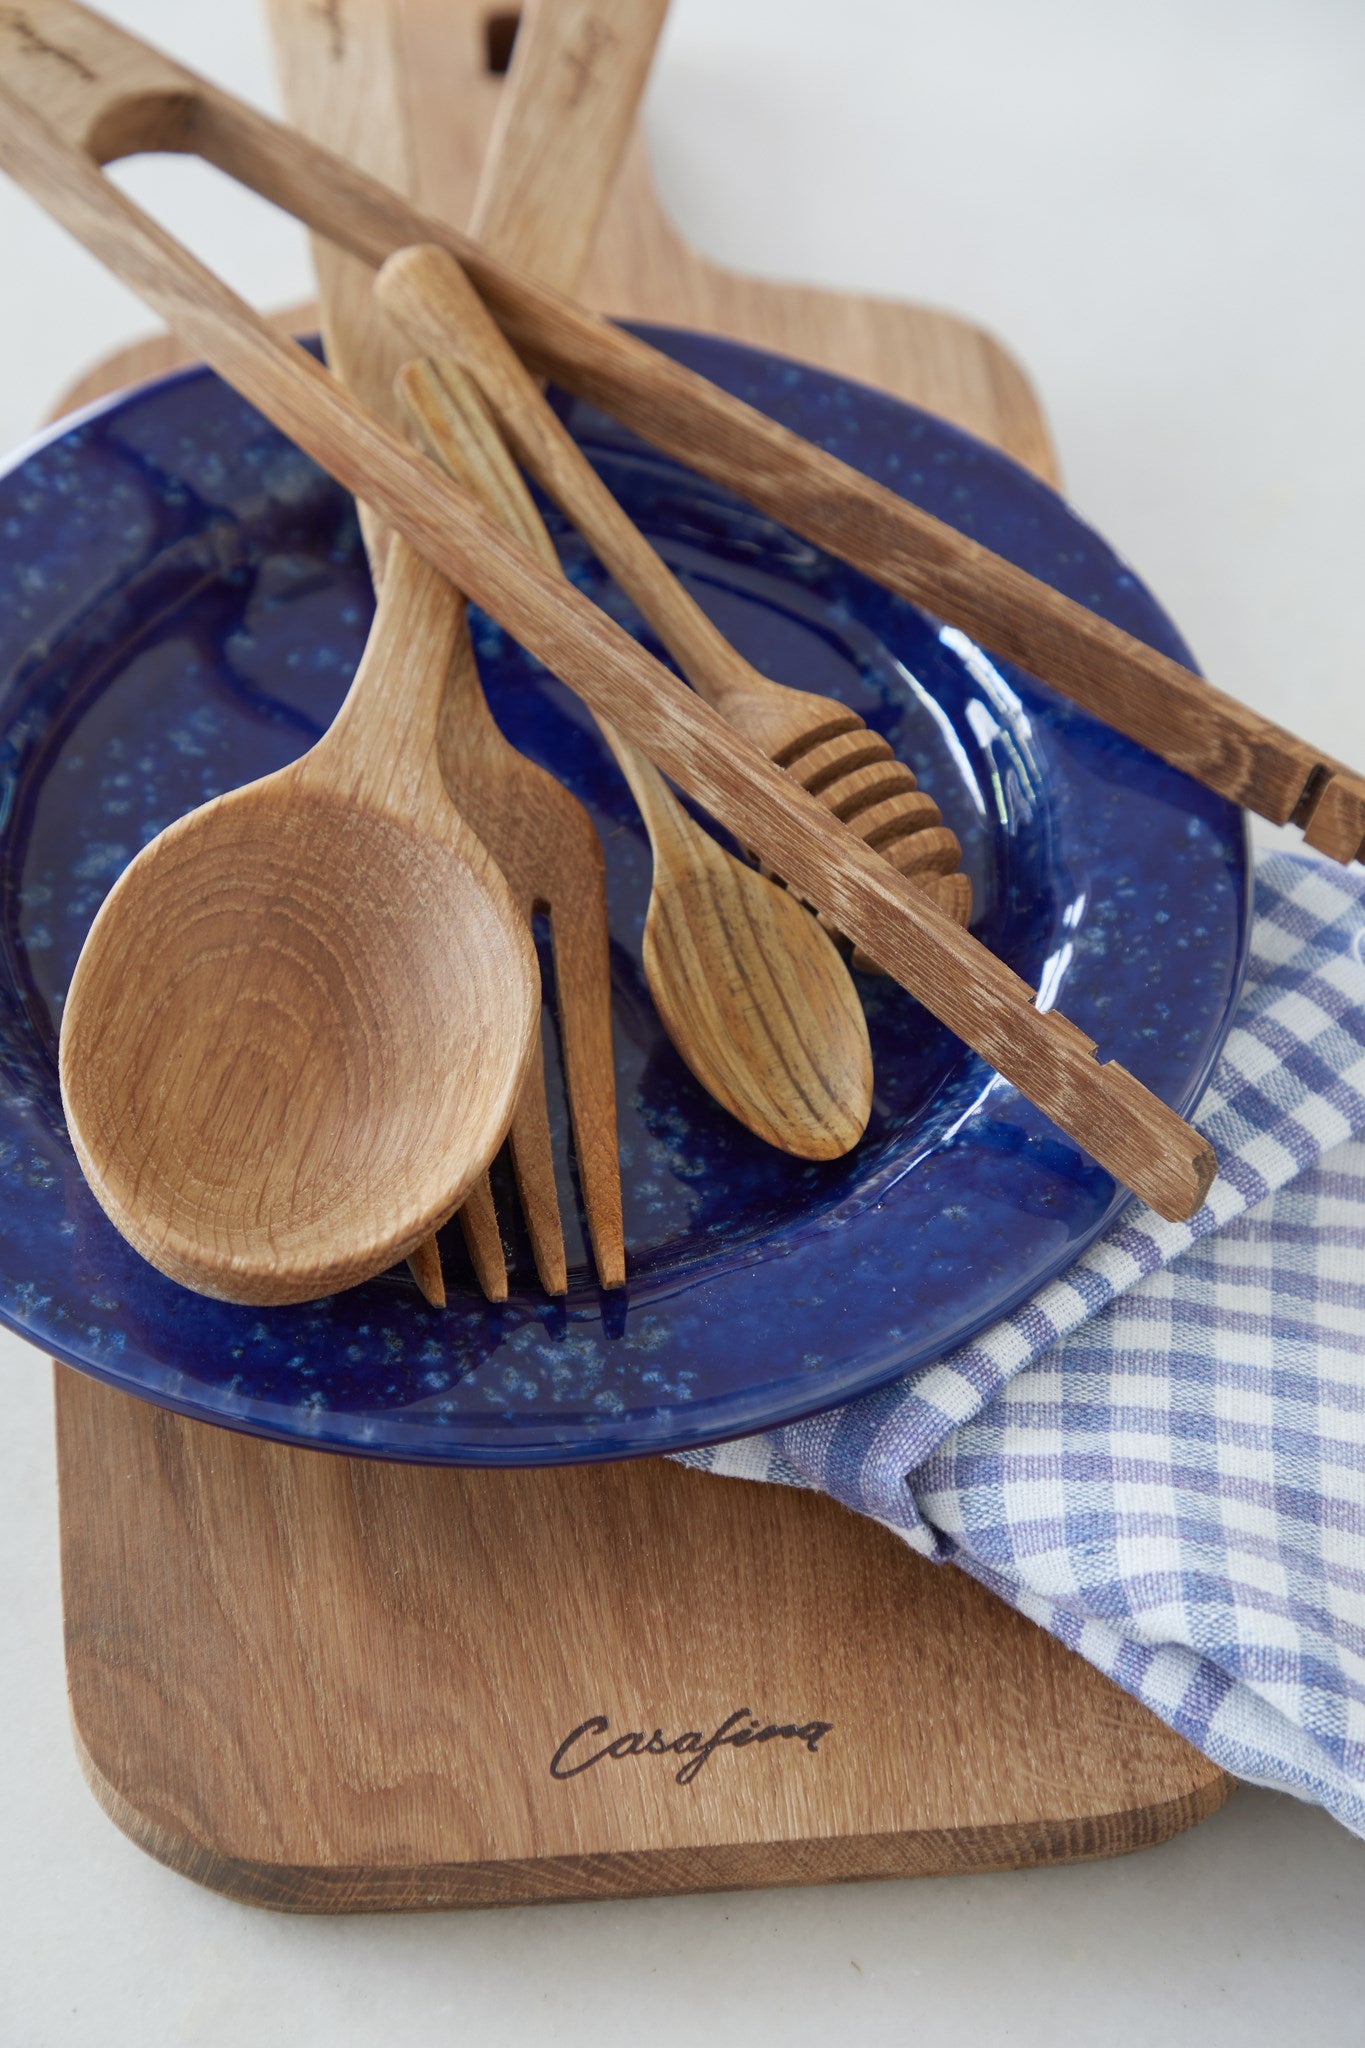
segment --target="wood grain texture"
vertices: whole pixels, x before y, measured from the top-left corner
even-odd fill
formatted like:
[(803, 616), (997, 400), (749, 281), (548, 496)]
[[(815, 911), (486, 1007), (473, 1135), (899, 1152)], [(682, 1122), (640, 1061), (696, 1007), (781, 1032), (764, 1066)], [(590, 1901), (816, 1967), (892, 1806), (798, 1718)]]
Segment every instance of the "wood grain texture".
[[(683, 808), (653, 766), (604, 722), (601, 730), (631, 788), (651, 843), (654, 867), (642, 949), (647, 985), (670, 1039), (702, 1086), (756, 1136), (798, 1157), (829, 1160), (849, 1152), (865, 1132), (872, 1103), (872, 1057), (861, 999), (831, 940), (791, 893), (730, 854)], [(555, 573), (561, 572), (554, 546), (477, 384), (458, 364), (425, 360), (408, 365), (399, 377), (405, 409), (437, 458)]]
[(59, 1040), (65, 1118), (85, 1176), (115, 1226), (163, 1273), (209, 1296), (264, 1305), (309, 1300), (384, 1272), (448, 1219), (503, 1142), (532, 1049), (540, 986), (529, 929), (495, 865), (451, 804), (436, 762), (436, 740), (446, 674), (463, 633), (463, 607), (438, 574), (404, 544), (394, 544), (386, 572), (386, 593), (353, 683), (330, 731), (293, 765), (206, 804), (161, 832), (124, 871), (100, 908), (73, 973)]
[[(1220, 1804), (1226, 1783), (1137, 1704), (959, 1574), (924, 1565), (889, 1535), (821, 1499), (713, 1480), (660, 1463), (556, 1473), (450, 1475), (285, 1450), (144, 1411), (95, 1383), (71, 1379), (61, 1401), (59, 1451), (67, 1521), (63, 1579), (76, 1726), (93, 1785), (115, 1819), (160, 1860), (236, 1897), (295, 1910), (397, 1909), (986, 1868), (1117, 1853), (1167, 1836)], [(610, 1757), (567, 1774), (624, 1736), (710, 1739), (733, 1715), (732, 1734), (775, 1725), (813, 1733), (715, 1750), (680, 1784), (698, 1749)], [(137, 1509), (78, 1545), (69, 1534), (77, 1488), (116, 1453), (122, 1502)]]
[(588, 260), (603, 208), (634, 126), (635, 112), (667, 10), (668, 0), (533, 0), (522, 8), (515, 59), (515, 88), (501, 94), (467, 229), (482, 245), (564, 292), (576, 291)]
[(633, 748), (618, 757), (650, 836), (654, 866), (641, 955), (648, 986), (669, 1037), (703, 1087), (745, 1126), (768, 1143), (803, 1159), (841, 1158), (859, 1142), (867, 1127), (873, 1095), (873, 1065), (863, 1005), (835, 945), (808, 910), (785, 888), (729, 854), (680, 807), (655, 769)]
[[(414, 191), (404, 123), (386, 117), (401, 95), (385, 11), (360, 7), (348, 18), (338, 11), (273, 9), (267, 4), (288, 117), (306, 133), (317, 135), (404, 194)], [(352, 391), (393, 424), (391, 391), (399, 355), (390, 329), (373, 317), (372, 274), (366, 266), (319, 237), (312, 237), (311, 251), (319, 298), (319, 318), (328, 364)], [(445, 1286), (438, 1244), (433, 1235), (409, 1257), (409, 1269), (427, 1300), (443, 1307)], [(379, 602), (383, 606), (382, 569), (389, 534), (363, 504), (357, 508)], [(366, 95), (338, 89), (338, 74), (365, 79)], [(491, 1198), (486, 1173), (478, 1180), (477, 1214)], [(283, 53), (297, 51), (298, 61), (289, 63)]]
[[(971, 885), (960, 872), (961, 848), (908, 767), (894, 761), (888, 742), (870, 733), (860, 715), (827, 696), (793, 688), (763, 676), (729, 642), (666, 564), (598, 476), (504, 337), (450, 251), (429, 245), (404, 250), (384, 263), (375, 282), (376, 297), (415, 348), (443, 361), (458, 360), (477, 381), (521, 461), (580, 531), (705, 700), (881, 855), (932, 895), (941, 908), (965, 927), (971, 914)], [(863, 770), (875, 760), (881, 772), (870, 784)]]
[[(927, 1566), (880, 1529), (810, 1495), (714, 1481), (662, 1464), (502, 1478), (370, 1466), (231, 1438), (55, 1368), (68, 1674), (76, 1739), (93, 1791), (118, 1825), (164, 1863), (235, 1897), (290, 1911), (365, 1911), (1001, 1869), (1127, 1852), (1162, 1841), (1221, 1805), (1229, 1781), (1131, 1699), (959, 1574)], [(662, 220), (637, 147), (593, 260), (594, 304), (717, 329), (828, 362), (956, 419), (1051, 477), (1052, 453), (1027, 381), (992, 342), (945, 315), (764, 285), (712, 269), (683, 248)], [(586, 1716), (605, 1712), (623, 1733), (656, 1716), (671, 1735), (748, 1704), (760, 1715), (821, 1714), (830, 1672), (843, 1716), (812, 1757), (785, 1742), (713, 1757), (693, 1789), (717, 1802), (702, 1814), (661, 1758), (605, 1763), (564, 1784), (553, 1780), (522, 1719), (529, 1708), (555, 1747)], [(493, 105), (471, 0), (406, 0), (399, 11), (405, 80), (432, 108), (411, 130), (462, 217)], [(161, 335), (85, 381), (78, 402), (183, 360), (181, 345)]]
[[(1038, 1011), (1032, 990), (931, 900), (577, 591), (549, 573), (472, 499), (246, 304), (112, 185), (81, 150), (65, 140), (6, 85), (0, 85), (0, 164), (277, 426), (410, 542), (413, 548), (622, 731), (658, 768), (827, 915), (851, 940), (1020, 1090), (1114, 1176), (1168, 1219), (1186, 1219), (1202, 1204), (1217, 1167), (1209, 1143), (1116, 1062), (1099, 1063), (1095, 1044), (1057, 1010)], [(637, 346), (621, 333), (573, 309), (567, 319), (600, 326), (608, 352)], [(674, 366), (646, 350), (666, 384)], [(288, 130), (288, 150), (313, 148)], [(803, 466), (816, 454), (793, 440)]]
[[(439, 760), (444, 781), (497, 862), (526, 920), (542, 912), (548, 920), (554, 959), (556, 1007), (578, 1177), (594, 1264), (602, 1286), (619, 1287), (626, 1277), (617, 1135), (604, 856), (596, 830), (582, 806), (555, 777), (509, 745), (489, 710), (466, 633), (451, 664), (438, 732)], [(556, 1194), (542, 1059), (535, 1060), (510, 1135), (512, 1165), (543, 1288), (563, 1294), (568, 1283)]]
[[(31, 0), (0, 15), (0, 70), (10, 83), (9, 127), (27, 104), (63, 137), (101, 161), (147, 148), (195, 152), (373, 266), (414, 242), (435, 241), (460, 258), (518, 350), (565, 387), (598, 403), (661, 447), (1004, 656), (1021, 664), (1158, 754), (1271, 821), (1299, 823), (1315, 848), (1348, 863), (1365, 848), (1365, 778), (1026, 574), (531, 277), (510, 269), (443, 222), (420, 215), (386, 187), (257, 113), (70, 0)], [(31, 147), (7, 152), (12, 173), (33, 169)], [(202, 331), (190, 328), (191, 346), (202, 346)]]
[[(461, 604), (441, 727), (440, 761), (449, 793), (498, 864), (528, 925), (541, 912), (549, 921), (565, 1079), (588, 1236), (600, 1282), (610, 1289), (624, 1284), (625, 1272), (610, 1004), (610, 966), (602, 850), (586, 810), (557, 780), (506, 742), (487, 707)], [(327, 12), (278, 1), (267, 9), (286, 112), (301, 129), (409, 195), (440, 209), (441, 188), (420, 187), (390, 11), (340, 0)], [(373, 273), (319, 237), (312, 238), (328, 360), (358, 399), (394, 429), (403, 427), (394, 384), (404, 358), (397, 334), (374, 302)], [(540, 1283), (553, 1296), (567, 1292), (568, 1277), (542, 1066), (536, 1060), (517, 1108), (509, 1139), (514, 1177)], [(486, 1174), (460, 1224), (477, 1273), (495, 1299), (505, 1298), (508, 1281)], [(383, 611), (389, 601), (382, 570), (388, 532), (372, 512), (362, 520)], [(578, 6), (573, 48), (594, 47), (592, 11)], [(423, 1247), (421, 1271), (440, 1274), (435, 1242)], [(618, 30), (612, 46), (625, 51), (630, 39)]]

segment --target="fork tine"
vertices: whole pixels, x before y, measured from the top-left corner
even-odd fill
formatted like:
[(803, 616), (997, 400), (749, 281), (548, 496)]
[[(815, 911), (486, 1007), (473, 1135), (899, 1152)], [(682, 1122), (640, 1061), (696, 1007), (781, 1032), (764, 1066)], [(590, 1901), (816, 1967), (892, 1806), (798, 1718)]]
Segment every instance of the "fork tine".
[[(551, 907), (551, 922), (555, 954), (558, 1009), (566, 1089), (571, 1116), (580, 1185), (596, 1270), (603, 1289), (620, 1288), (625, 1282), (624, 1242), (612, 1035), (609, 942), (603, 889), (594, 887)], [(592, 848), (599, 868), (603, 858), (594, 834)]]
[(493, 1200), (489, 1176), (486, 1171), (475, 1184), (458, 1214), (462, 1235), (481, 1290), (489, 1301), (506, 1301), (508, 1294), (508, 1279), (503, 1245)]
[(446, 1307), (446, 1289), (437, 1240), (434, 1234), (424, 1240), (407, 1262), (411, 1274), (423, 1296), (432, 1307), (442, 1308)]
[(567, 1292), (567, 1267), (551, 1145), (543, 1056), (532, 1055), (509, 1136), (509, 1144), (520, 1201), (530, 1238), (538, 1277), (546, 1294), (557, 1295)]

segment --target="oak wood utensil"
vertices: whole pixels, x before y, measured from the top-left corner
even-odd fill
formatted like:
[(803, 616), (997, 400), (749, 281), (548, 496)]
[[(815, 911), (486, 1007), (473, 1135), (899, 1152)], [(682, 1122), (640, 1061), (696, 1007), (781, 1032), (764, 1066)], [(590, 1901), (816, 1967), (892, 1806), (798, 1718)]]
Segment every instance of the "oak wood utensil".
[(355, 401), (306, 352), (291, 344), (117, 190), (92, 162), (0, 82), (0, 165), (147, 301), (194, 350), (342, 484), (402, 532), (419, 552), (614, 724), (662, 771), (812, 900), (819, 900), (850, 938), (1070, 1134), (1075, 1142), (1165, 1216), (1185, 1218), (1201, 1204), (1217, 1168), (1210, 1146), (1116, 1062), (1097, 1064), (1095, 1044), (1058, 1012), (1037, 1010), (1029, 987), (965, 932), (576, 591), (550, 576), (463, 492)]
[[(697, 1079), (733, 1115), (764, 1140), (799, 1157), (829, 1160), (850, 1151), (864, 1133), (872, 1104), (872, 1059), (862, 1002), (832, 942), (790, 893), (730, 854), (683, 809), (652, 765), (604, 720), (600, 728), (636, 799), (654, 853), (653, 877), (642, 959), (652, 997), (674, 1045)], [(562, 573), (554, 547), (474, 378), (458, 364), (425, 361), (408, 366), (399, 378), (404, 406), (432, 452), (555, 574)]]
[(79, 959), (63, 1014), (59, 1069), (66, 1116), (82, 1170), (116, 1227), (159, 1269), (196, 1291), (251, 1304), (301, 1302), (363, 1281), (405, 1256), (450, 1215), (504, 1138), (531, 1048), (537, 986), (533, 948), (500, 874), (451, 804), (435, 764), (435, 722), (459, 614), (433, 569), (406, 547), (388, 565), (390, 596), (332, 729), (298, 763), (213, 801), (169, 827), (135, 858), (102, 905)]
[[(654, 853), (654, 878), (645, 933), (644, 966), (655, 1002), (676, 1046), (702, 1084), (761, 1137), (807, 1156), (837, 1156), (860, 1138), (870, 1111), (871, 1063), (865, 1019), (843, 966), (791, 900), (727, 854), (683, 809), (645, 758), (606, 725), (603, 730), (639, 802)], [(667, 0), (594, 0), (590, 8), (555, 6), (524, 19), (514, 75), (502, 97), (471, 211), (470, 232), (482, 244), (564, 290), (576, 288), (611, 172), (620, 156)], [(482, 401), (459, 371), (414, 364), (403, 375), (409, 411), (434, 452), (558, 574), (554, 549)]]
[(414, 346), (436, 355), (458, 337), (454, 353), (472, 371), (523, 464), (591, 543), (601, 560), (658, 633), (688, 679), (730, 724), (749, 738), (964, 926), (970, 917), (972, 887), (960, 869), (961, 845), (913, 774), (855, 712), (830, 698), (774, 682), (754, 669), (720, 632), (611, 494), (559, 420), (449, 251), (429, 245), (400, 252), (383, 265), (375, 282), (378, 298)]
[[(461, 600), (449, 676), (438, 727), (440, 768), (457, 808), (495, 860), (528, 924), (537, 913), (547, 915), (555, 965), (555, 989), (565, 1084), (588, 1236), (601, 1285), (612, 1289), (624, 1284), (624, 1249), (611, 1032), (611, 992), (603, 855), (595, 830), (583, 806), (552, 776), (506, 742), (485, 701)], [(312, 135), (343, 143), (349, 153), (406, 187), (411, 175), (403, 124), (383, 115), (395, 99), (381, 76), (386, 52), (371, 14), (346, 23), (345, 33), (365, 40), (346, 60), (369, 71), (376, 119), (364, 118), (353, 93), (336, 90), (328, 23), (284, 5), (273, 10), (273, 38), (286, 107)], [(392, 345), (392, 330), (373, 303), (372, 272), (316, 238), (314, 253), (328, 362), (358, 399), (396, 430), (403, 424), (393, 385), (403, 357)], [(543, 1059), (532, 1055), (509, 1135), (512, 1168), (538, 1276), (546, 1293), (564, 1294), (568, 1277), (548, 1114)], [(507, 1268), (491, 1187), (485, 1173), (458, 1214), (479, 1285), (491, 1300), (507, 1298)], [(373, 514), (361, 513), (382, 609), (384, 605), (382, 555), (390, 537)], [(445, 1295), (435, 1240), (423, 1247), (419, 1286)]]
[[(375, 268), (402, 247), (434, 241), (458, 257), (518, 352), (568, 390), (604, 407), (657, 446), (746, 498), (800, 534), (1041, 677), (1101, 719), (1227, 797), (1276, 823), (1297, 822), (1311, 846), (1344, 863), (1359, 858), (1365, 843), (1365, 778), (989, 551), (539, 281), (486, 253), (467, 236), (416, 210), (383, 185), (71, 0), (29, 0), (0, 12), (0, 75), (8, 81), (11, 110), (23, 105), (89, 158), (102, 163), (147, 149), (197, 154)], [(18, 132), (3, 153), (11, 168), (21, 161)]]

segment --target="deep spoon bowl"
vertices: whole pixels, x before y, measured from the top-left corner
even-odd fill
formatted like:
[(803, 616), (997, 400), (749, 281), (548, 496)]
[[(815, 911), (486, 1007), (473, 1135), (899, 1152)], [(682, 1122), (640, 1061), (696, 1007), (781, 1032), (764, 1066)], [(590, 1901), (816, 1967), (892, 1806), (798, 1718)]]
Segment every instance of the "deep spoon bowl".
[(296, 764), (203, 806), (163, 832), (129, 866), (101, 908), (78, 962), (61, 1025), (60, 1080), (68, 1124), (81, 1167), (111, 1221), (156, 1268), (197, 1291), (235, 1302), (284, 1305), (325, 1295), (370, 1278), (405, 1256), (450, 1216), (501, 1143), (512, 1115), (538, 1008), (538, 981), (528, 933), (493, 862), (444, 794), (432, 744), (445, 627), (431, 570), (403, 549), (389, 567), (430, 629), (408, 644), (401, 593), (377, 620), (351, 692), (330, 733)]

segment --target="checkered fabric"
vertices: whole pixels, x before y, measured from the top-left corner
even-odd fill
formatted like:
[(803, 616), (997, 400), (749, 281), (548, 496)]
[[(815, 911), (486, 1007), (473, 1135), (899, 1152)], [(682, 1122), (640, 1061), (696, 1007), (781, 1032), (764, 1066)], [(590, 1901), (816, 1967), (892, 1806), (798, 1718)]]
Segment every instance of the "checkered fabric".
[(883, 1391), (779, 1432), (687, 1455), (685, 1462), (724, 1475), (816, 1487), (888, 1525), (928, 1557), (957, 1563), (1110, 1675), (1228, 1771), (1321, 1804), (1365, 1835), (1365, 883), (1359, 871), (1277, 854), (1258, 868), (1250, 970), (1236, 1021), (1196, 1120), (1215, 1146), (1221, 1169), (1208, 1203), (1190, 1223), (1173, 1225), (1131, 1206), (1069, 1273), (969, 1345)]

